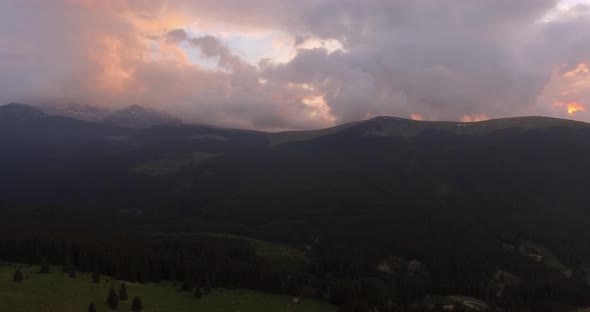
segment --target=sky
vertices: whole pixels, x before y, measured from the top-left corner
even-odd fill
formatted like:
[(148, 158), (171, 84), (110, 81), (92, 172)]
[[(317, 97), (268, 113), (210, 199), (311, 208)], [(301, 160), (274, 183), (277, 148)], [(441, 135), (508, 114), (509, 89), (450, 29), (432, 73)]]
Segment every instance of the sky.
[(543, 115), (590, 122), (590, 0), (274, 0), (0, 0), (0, 103), (16, 102), (52, 106), (83, 104), (113, 109), (136, 105), (167, 111), (190, 122), (269, 131), (314, 129), (384, 115), (424, 120), (475, 121), (512, 116)]

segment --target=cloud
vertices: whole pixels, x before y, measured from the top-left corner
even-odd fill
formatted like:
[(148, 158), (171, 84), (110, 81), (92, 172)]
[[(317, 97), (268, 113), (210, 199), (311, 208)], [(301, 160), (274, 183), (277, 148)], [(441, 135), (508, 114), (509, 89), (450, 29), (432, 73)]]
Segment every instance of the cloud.
[[(303, 102), (309, 91), (294, 91), (285, 85), (261, 84), (255, 66), (247, 64), (231, 52), (220, 39), (210, 36), (191, 38), (178, 26), (190, 24), (164, 2), (124, 1), (33, 1), (28, 2), (12, 1), (0, 2), (0, 102), (18, 101), (44, 105), (72, 102), (111, 107), (120, 107), (136, 104), (167, 110), (192, 122), (217, 124), (224, 126), (271, 130), (314, 128), (327, 125), (323, 118), (311, 116), (314, 110)], [(190, 61), (186, 51), (179, 45), (183, 42), (187, 42), (206, 56), (219, 58), (219, 69), (204, 68)]]
[(169, 31), (167, 35), (167, 39), (171, 42), (175, 43), (179, 43), (187, 39), (189, 37), (184, 29), (175, 29), (170, 31)]
[(237, 56), (232, 54), (228, 47), (224, 45), (216, 38), (212, 36), (202, 36), (204, 37), (193, 38), (189, 39), (189, 43), (193, 46), (198, 47), (205, 56), (210, 57), (218, 57), (219, 59), (218, 65), (223, 68), (234, 69), (239, 66), (243, 64), (242, 60)]
[[(42, 104), (73, 102), (112, 107), (138, 104), (168, 110), (190, 121), (211, 123), (226, 126), (271, 130), (315, 128), (380, 115), (394, 115), (429, 120), (471, 120), (520, 115), (548, 115), (590, 120), (582, 110), (573, 115), (554, 103), (576, 103), (584, 107), (590, 104), (589, 78), (579, 71), (581, 64), (590, 65), (590, 11), (583, 5), (563, 7), (553, 0), (460, 0), (449, 2), (430, 0), (344, 0), (340, 1), (318, 0), (285, 1), (279, 0), (192, 0), (101, 0), (36, 0), (26, 1), (9, 0), (0, 2), (0, 102), (21, 101)], [(260, 41), (248, 41), (252, 34), (269, 33), (284, 35), (280, 42), (292, 42), (290, 59), (278, 55), (254, 64), (246, 49)], [(240, 40), (241, 50), (236, 50), (232, 40)], [(204, 66), (201, 60), (214, 66)]]

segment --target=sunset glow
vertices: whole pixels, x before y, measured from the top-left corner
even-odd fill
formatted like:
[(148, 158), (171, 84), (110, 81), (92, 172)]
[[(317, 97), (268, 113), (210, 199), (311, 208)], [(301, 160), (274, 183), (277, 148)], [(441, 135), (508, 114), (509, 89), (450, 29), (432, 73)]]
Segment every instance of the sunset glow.
[[(452, 120), (465, 122), (520, 115), (546, 115), (590, 121), (590, 114), (583, 114), (590, 99), (590, 31), (571, 31), (590, 22), (589, 0), (540, 1), (527, 6), (509, 6), (480, 25), (469, 19), (457, 21), (452, 16), (484, 16), (497, 7), (490, 1), (474, 7), (460, 3), (447, 3), (400, 1), (395, 7), (387, 0), (364, 1), (204, 0), (63, 0), (41, 1), (33, 0), (25, 5), (20, 1), (0, 1), (0, 81), (0, 104), (15, 101), (43, 105), (60, 102), (80, 103), (114, 109), (136, 104), (164, 110), (196, 123), (216, 122), (224, 126), (271, 130), (299, 130), (325, 127), (382, 115), (406, 117), (416, 120)], [(507, 32), (506, 24), (517, 30)]]
[(487, 115), (485, 114), (474, 114), (472, 115), (464, 115), (462, 119), (463, 122), (477, 122), (487, 120), (489, 119)]
[(414, 113), (413, 114), (412, 112), (411, 117), (414, 120), (423, 121), (424, 119), (422, 115)]
[(574, 102), (569, 102), (571, 103), (555, 103), (554, 105), (557, 107), (564, 107), (567, 109), (567, 113), (571, 116), (575, 116), (577, 112), (586, 112), (586, 108), (582, 105), (578, 103)]
[(581, 63), (583, 64), (580, 64), (574, 69), (565, 73), (563, 76), (565, 77), (563, 78), (570, 78), (582, 75), (586, 75), (590, 73), (590, 70), (587, 64)]
[(330, 108), (326, 102), (324, 96), (310, 96), (303, 99), (302, 102), (308, 107), (309, 111), (308, 113), (310, 118), (318, 119), (323, 120), (330, 121), (334, 122), (334, 118), (330, 112)]

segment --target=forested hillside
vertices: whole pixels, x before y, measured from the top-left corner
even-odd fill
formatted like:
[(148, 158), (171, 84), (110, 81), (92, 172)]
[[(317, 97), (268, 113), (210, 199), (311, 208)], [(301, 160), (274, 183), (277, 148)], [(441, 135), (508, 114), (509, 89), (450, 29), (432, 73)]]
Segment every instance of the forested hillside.
[(0, 188), (1, 212), (0, 260), (38, 264), (42, 261), (86, 272), (97, 272), (133, 282), (175, 281), (193, 286), (246, 288), (328, 301), (341, 306), (344, 311), (420, 311), (464, 301), (449, 296), (468, 296), (483, 301), (489, 309), (508, 311), (565, 311), (590, 305), (590, 247), (590, 221), (587, 202), (590, 170), (590, 129), (588, 124), (549, 118), (502, 119), (478, 123), (433, 123), (383, 117), (312, 132), (267, 133), (201, 126), (174, 125), (145, 128), (129, 128), (48, 115), (22, 105), (0, 106)]

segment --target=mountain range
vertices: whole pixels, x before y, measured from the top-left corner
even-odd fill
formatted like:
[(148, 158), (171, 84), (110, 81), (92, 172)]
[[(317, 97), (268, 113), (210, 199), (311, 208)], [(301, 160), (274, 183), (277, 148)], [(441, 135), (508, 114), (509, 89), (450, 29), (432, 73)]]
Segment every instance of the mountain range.
[[(37, 109), (51, 115), (67, 117), (84, 121), (99, 123), (107, 123), (126, 127), (137, 128), (145, 128), (160, 125), (166, 125), (183, 124), (180, 119), (165, 112), (137, 105), (133, 105), (117, 110), (111, 110), (99, 107), (82, 104), (71, 103), (60, 105), (47, 105), (38, 107)], [(24, 106), (35, 108), (29, 105), (16, 103), (12, 103), (7, 106)]]
[(0, 106), (0, 198), (4, 206), (57, 215), (67, 212), (93, 221), (132, 215), (132, 222), (156, 223), (180, 219), (210, 231), (231, 232), (280, 241), (306, 249), (322, 260), (323, 255), (338, 256), (338, 263), (364, 276), (374, 276), (375, 270), (390, 271), (393, 259), (415, 259), (424, 265), (435, 281), (452, 281), (453, 285), (472, 285), (491, 280), (500, 269), (536, 286), (539, 276), (558, 289), (567, 289), (582, 279), (585, 288), (590, 280), (590, 212), (587, 207), (590, 170), (590, 124), (575, 121), (543, 117), (519, 117), (468, 123), (416, 121), (394, 117), (378, 117), (320, 130), (271, 133), (182, 124), (140, 107), (132, 107), (95, 122), (50, 114), (22, 103)]

